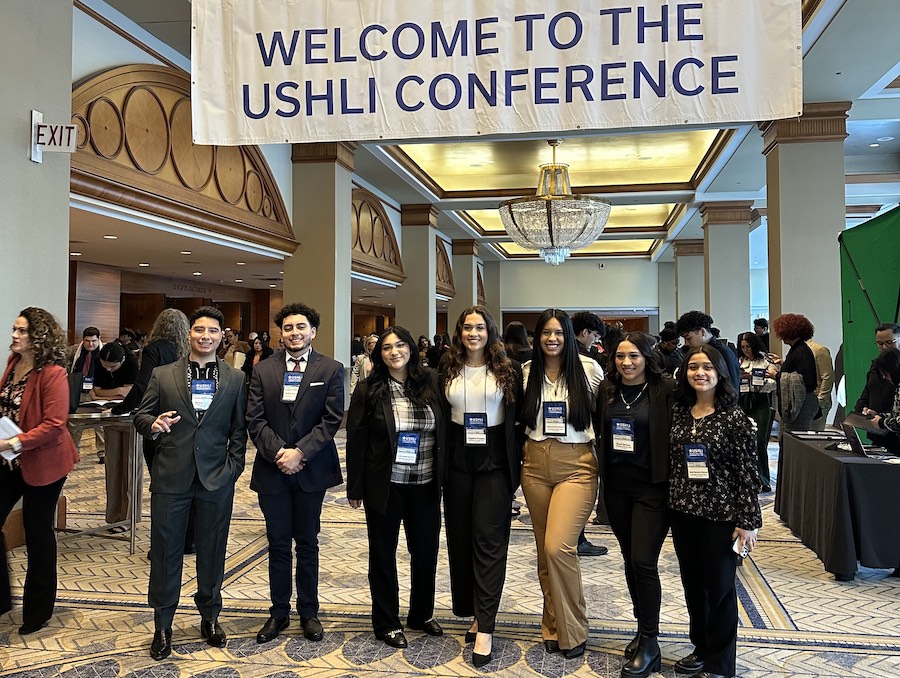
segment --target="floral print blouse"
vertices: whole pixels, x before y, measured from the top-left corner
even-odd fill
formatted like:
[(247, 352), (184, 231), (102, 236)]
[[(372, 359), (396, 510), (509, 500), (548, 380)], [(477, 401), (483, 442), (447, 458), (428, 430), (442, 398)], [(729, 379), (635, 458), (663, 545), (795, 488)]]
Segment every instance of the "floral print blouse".
[[(755, 435), (749, 418), (736, 406), (719, 409), (696, 422), (689, 409), (677, 404), (674, 408), (670, 441), (670, 466), (669, 505), (670, 509), (714, 521), (736, 522), (737, 527), (748, 530), (760, 528), (762, 524), (761, 512), (757, 496), (761, 487), (757, 467)], [(689, 480), (685, 452), (685, 443), (702, 443), (706, 445), (710, 480), (702, 481)]]

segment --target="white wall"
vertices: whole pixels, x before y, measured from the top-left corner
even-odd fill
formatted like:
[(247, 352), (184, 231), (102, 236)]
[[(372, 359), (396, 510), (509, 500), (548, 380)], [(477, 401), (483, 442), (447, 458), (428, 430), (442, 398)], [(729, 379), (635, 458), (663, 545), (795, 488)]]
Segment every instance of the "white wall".
[(657, 264), (646, 260), (636, 259), (604, 260), (604, 269), (599, 269), (600, 261), (582, 261), (569, 259), (558, 267), (537, 261), (501, 262), (500, 269), (503, 310), (542, 310), (551, 306), (573, 310), (630, 309), (656, 309), (659, 304)]

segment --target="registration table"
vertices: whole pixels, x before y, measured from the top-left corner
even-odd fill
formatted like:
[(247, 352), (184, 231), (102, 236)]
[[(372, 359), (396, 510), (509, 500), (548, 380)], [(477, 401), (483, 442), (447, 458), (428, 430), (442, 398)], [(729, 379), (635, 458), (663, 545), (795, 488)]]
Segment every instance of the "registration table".
[(853, 580), (858, 562), (866, 567), (892, 569), (900, 564), (900, 465), (859, 456), (851, 452), (825, 449), (829, 441), (803, 440), (785, 432), (774, 510), (790, 528), (822, 561), (826, 570), (842, 581)]
[[(95, 429), (105, 427), (123, 432), (125, 443), (121, 452), (124, 457), (121, 462), (125, 469), (123, 474), (128, 490), (128, 506), (127, 517), (123, 520), (84, 529), (66, 528), (59, 530), (67, 534), (60, 535), (59, 540), (80, 535), (92, 535), (129, 540), (131, 554), (135, 553), (136, 537), (136, 525), (141, 519), (143, 473), (143, 438), (135, 432), (132, 423), (133, 418), (130, 414), (116, 415), (109, 412), (93, 411), (83, 411), (87, 408), (79, 408), (78, 412), (69, 416), (69, 429), (76, 430)], [(127, 535), (112, 534), (117, 528), (125, 528)]]

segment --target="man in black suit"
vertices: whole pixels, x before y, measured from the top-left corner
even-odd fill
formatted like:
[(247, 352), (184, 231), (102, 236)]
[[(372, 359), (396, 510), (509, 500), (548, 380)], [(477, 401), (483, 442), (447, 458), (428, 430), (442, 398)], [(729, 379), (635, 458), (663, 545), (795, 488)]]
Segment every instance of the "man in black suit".
[(321, 320), (315, 309), (300, 303), (286, 305), (276, 316), (274, 321), (280, 328), (284, 349), (253, 367), (247, 415), (249, 433), (257, 449), (250, 486), (258, 495), (260, 506), (265, 518), (269, 545), (270, 617), (257, 635), (257, 643), (272, 641), (288, 625), (292, 590), (292, 546), (295, 541), (298, 556), (296, 569), (297, 609), (305, 637), (313, 642), (323, 639), (323, 629), (318, 619), (318, 537), (322, 505), (326, 490), (341, 483), (342, 479), (334, 437), (342, 421), (344, 408), (344, 377), (342, 364), (313, 350), (312, 343)]
[(201, 636), (213, 647), (225, 647), (227, 637), (217, 621), (222, 605), (221, 589), (223, 581), (226, 546), (232, 512), (235, 482), (244, 469), (247, 437), (245, 417), (246, 399), (243, 374), (215, 356), (221, 340), (224, 317), (217, 308), (201, 307), (190, 316), (190, 355), (155, 369), (134, 419), (135, 427), (140, 434), (157, 440), (156, 450), (151, 471), (151, 564), (148, 600), (154, 610), (155, 632), (150, 651), (153, 659), (162, 660), (171, 653), (171, 627), (180, 594), (185, 536), (189, 515), (193, 509), (196, 528), (196, 557), (197, 591), (194, 598), (201, 615)]

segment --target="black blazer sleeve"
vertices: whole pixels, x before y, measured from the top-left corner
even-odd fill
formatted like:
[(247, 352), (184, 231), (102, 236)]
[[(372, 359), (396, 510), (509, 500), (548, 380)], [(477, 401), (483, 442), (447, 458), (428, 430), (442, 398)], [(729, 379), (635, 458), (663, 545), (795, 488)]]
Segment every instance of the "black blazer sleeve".
[(362, 381), (357, 386), (352, 395), (348, 413), (346, 428), (347, 433), (346, 454), (347, 482), (347, 498), (354, 500), (364, 500), (366, 456), (370, 445), (370, 432), (369, 425), (371, 417), (366, 411), (367, 404), (368, 386), (367, 381)]
[(138, 375), (136, 380), (128, 394), (122, 402), (112, 406), (112, 413), (117, 414), (130, 413), (138, 407), (149, 384), (152, 372), (157, 367), (175, 362), (178, 357), (175, 347), (167, 341), (153, 341), (142, 350)]

